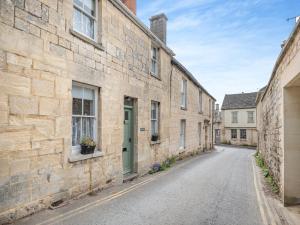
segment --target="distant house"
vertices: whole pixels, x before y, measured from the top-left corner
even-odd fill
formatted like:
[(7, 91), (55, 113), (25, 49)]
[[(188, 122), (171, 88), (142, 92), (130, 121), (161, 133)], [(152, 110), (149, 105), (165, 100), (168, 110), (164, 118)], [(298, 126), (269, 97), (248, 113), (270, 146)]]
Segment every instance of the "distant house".
[(256, 146), (257, 144), (256, 116), (256, 101), (257, 91), (252, 93), (247, 93), (237, 94), (225, 95), (221, 110), (222, 110), (222, 126), (221, 139), (222, 143), (237, 145), (243, 145)]

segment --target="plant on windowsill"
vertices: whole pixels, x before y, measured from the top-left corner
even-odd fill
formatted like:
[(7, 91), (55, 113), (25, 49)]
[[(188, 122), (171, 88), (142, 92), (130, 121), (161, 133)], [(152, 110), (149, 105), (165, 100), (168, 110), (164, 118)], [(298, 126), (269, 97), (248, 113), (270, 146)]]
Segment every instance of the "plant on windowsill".
[(151, 141), (154, 142), (158, 141), (159, 137), (158, 134), (155, 134), (151, 136)]
[(88, 137), (84, 137), (83, 139), (82, 137), (82, 140), (80, 144), (81, 146), (81, 154), (85, 155), (88, 154), (93, 154), (95, 150), (96, 144), (94, 140), (92, 138)]

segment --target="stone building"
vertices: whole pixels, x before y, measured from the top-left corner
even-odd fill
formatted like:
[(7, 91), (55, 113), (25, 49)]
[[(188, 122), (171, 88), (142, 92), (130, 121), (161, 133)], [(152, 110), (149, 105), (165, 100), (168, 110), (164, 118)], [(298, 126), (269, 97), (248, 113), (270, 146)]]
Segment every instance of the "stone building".
[[(212, 137), (212, 120), (214, 99), (174, 57), (174, 52), (166, 46), (166, 36), (167, 18), (163, 14), (151, 17), (151, 31), (135, 16), (136, 6), (135, 1), (103, 0), (76, 1), (68, 0), (0, 0), (0, 219), (4, 222), (25, 216), (48, 206), (52, 203), (120, 183), (130, 174), (146, 174), (153, 163), (160, 162), (171, 156), (180, 154), (187, 155), (193, 152), (213, 148)], [(85, 136), (93, 138), (97, 145), (94, 153), (86, 155), (80, 154), (80, 140)]]
[(219, 107), (219, 104), (216, 104), (215, 107), (213, 121), (213, 132), (214, 143), (217, 144), (221, 144), (221, 138), (222, 122), (222, 114)]
[(258, 151), (262, 154), (267, 165), (276, 182), (280, 188), (282, 200), (285, 205), (300, 204), (300, 113), (300, 21), (298, 21), (289, 38), (282, 47), (282, 50), (277, 60), (267, 86), (260, 91), (257, 100), (258, 144)]
[(258, 145), (257, 144), (256, 116), (256, 101), (257, 92), (247, 93), (237, 94), (225, 95), (222, 106), (222, 128), (221, 135), (222, 143), (237, 145), (254, 146)]

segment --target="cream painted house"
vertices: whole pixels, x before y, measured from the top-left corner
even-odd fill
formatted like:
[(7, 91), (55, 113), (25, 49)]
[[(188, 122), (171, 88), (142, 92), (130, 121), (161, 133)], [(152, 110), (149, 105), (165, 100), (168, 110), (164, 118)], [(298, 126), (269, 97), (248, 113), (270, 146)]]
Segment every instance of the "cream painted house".
[(257, 100), (258, 141), (258, 151), (262, 154), (267, 166), (279, 187), (281, 192), (281, 199), (285, 205), (289, 205), (300, 204), (300, 21), (298, 20), (295, 27), (287, 41), (286, 41), (276, 62), (268, 84), (259, 93)]
[(257, 144), (256, 116), (256, 107), (255, 102), (257, 94), (256, 91), (252, 93), (247, 93), (226, 95), (223, 101), (222, 108), (222, 121), (221, 142), (227, 144), (251, 146), (256, 146)]
[[(215, 100), (200, 84), (187, 69), (174, 58), (175, 54), (167, 45), (166, 39), (167, 17), (163, 14), (154, 16), (150, 19), (151, 29), (145, 26), (135, 15), (135, 0), (92, 0), (53, 0), (49, 1), (43, 0), (0, 0), (0, 203), (0, 223), (8, 222), (35, 212), (56, 202), (121, 183), (129, 177), (146, 174), (154, 163), (163, 161), (169, 157), (181, 155), (185, 156), (213, 148), (212, 133), (213, 104)], [(95, 152), (87, 155), (81, 154), (80, 142), (86, 136), (93, 138), (96, 143)]]

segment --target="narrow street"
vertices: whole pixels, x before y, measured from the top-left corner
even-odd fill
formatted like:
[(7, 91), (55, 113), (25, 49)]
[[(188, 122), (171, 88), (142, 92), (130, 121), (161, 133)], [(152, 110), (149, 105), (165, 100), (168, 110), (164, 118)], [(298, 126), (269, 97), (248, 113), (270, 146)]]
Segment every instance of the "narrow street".
[[(169, 224), (180, 225), (212, 224), (221, 225), (252, 225), (261, 224), (261, 216), (259, 211), (255, 188), (253, 180), (253, 174), (251, 160), (254, 151), (248, 149), (217, 147), (215, 152), (198, 156), (185, 162), (181, 162), (173, 168), (163, 173), (157, 175), (146, 177), (152, 181), (145, 184), (112, 198), (93, 204), (93, 201), (97, 201), (97, 196), (91, 197), (76, 201), (68, 206), (53, 211), (48, 210), (28, 218), (21, 220), (18, 224), (52, 224), (121, 225), (165, 225)], [(89, 206), (85, 211), (85, 205)]]

